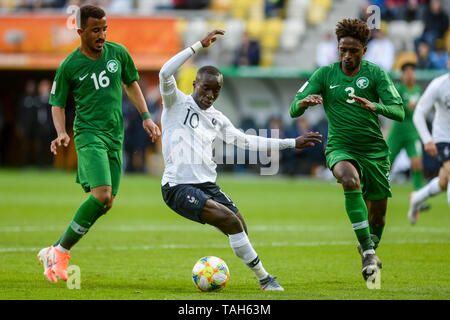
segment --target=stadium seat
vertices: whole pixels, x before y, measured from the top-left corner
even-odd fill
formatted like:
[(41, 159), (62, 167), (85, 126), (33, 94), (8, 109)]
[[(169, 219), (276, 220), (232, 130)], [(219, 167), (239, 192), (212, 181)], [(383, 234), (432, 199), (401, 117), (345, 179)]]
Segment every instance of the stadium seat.
[(246, 24), (246, 31), (251, 38), (254, 39), (260, 39), (263, 29), (264, 25), (264, 21), (262, 20), (248, 20)]
[(310, 0), (290, 0), (287, 5), (286, 8), (286, 14), (288, 19), (295, 18), (304, 19), (306, 14), (307, 10)]
[(311, 2), (308, 8), (307, 15), (307, 22), (311, 25), (317, 25), (321, 23), (326, 20), (327, 11), (324, 7), (313, 2)]
[(393, 67), (393, 70), (397, 71), (400, 70), (400, 69), (403, 64), (408, 62), (415, 63), (417, 62), (417, 57), (414, 51), (403, 51), (401, 52), (400, 52), (396, 55)]
[(265, 67), (271, 67), (273, 64), (273, 59), (274, 59), (272, 50), (264, 49), (263, 51), (262, 49), (261, 57), (260, 66)]
[(304, 33), (306, 28), (304, 20), (299, 20), (295, 18), (291, 18), (284, 21), (283, 31), (281, 35), (280, 41), (280, 45), (281, 49), (287, 51), (291, 51), (297, 48)]
[(210, 4), (210, 9), (216, 12), (225, 12), (229, 11), (232, 5), (233, 0), (212, 0)]
[(188, 32), (185, 33), (184, 40), (185, 46), (186, 46), (190, 45), (203, 38), (208, 31), (208, 26), (206, 21), (202, 18), (197, 18), (190, 21), (189, 22), (187, 28)]
[(227, 35), (226, 37), (223, 37), (222, 41), (226, 50), (233, 51), (239, 47), (241, 43), (242, 34), (244, 33), (245, 29), (245, 23), (243, 20), (237, 19), (230, 19), (228, 20), (227, 20), (225, 28)]
[(409, 31), (408, 29), (409, 27), (407, 22), (399, 20), (397, 22), (397, 20), (389, 23), (389, 27), (388, 30), (387, 35), (392, 42), (397, 52), (400, 51), (407, 50), (411, 50), (411, 48), (407, 48), (408, 46), (408, 41), (411, 41), (409, 36), (408, 35)]

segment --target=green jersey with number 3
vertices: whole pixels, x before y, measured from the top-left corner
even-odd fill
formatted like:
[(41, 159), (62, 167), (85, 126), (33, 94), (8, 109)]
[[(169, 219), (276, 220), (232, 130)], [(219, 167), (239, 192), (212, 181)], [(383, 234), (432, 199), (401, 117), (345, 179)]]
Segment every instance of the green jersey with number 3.
[[(307, 96), (313, 94), (320, 94), (323, 99), (323, 104), (328, 120), (329, 129), (326, 154), (334, 150), (343, 150), (365, 156), (369, 158), (377, 158), (387, 155), (389, 151), (381, 131), (378, 116), (382, 115), (394, 120), (402, 121), (404, 117), (404, 112), (401, 98), (388, 74), (382, 69), (373, 63), (363, 60), (358, 73), (352, 77), (346, 75), (342, 72), (340, 62), (335, 63), (319, 68), (300, 89), (291, 105), (290, 112), (291, 117), (297, 117), (303, 114), (307, 108), (299, 108), (298, 103)], [(365, 98), (375, 104), (376, 108), (374, 112), (367, 110), (352, 98), (353, 95)]]
[[(69, 90), (73, 93), (76, 106), (76, 116), (74, 124), (74, 136), (78, 148), (91, 143), (94, 135), (99, 136), (112, 149), (120, 149), (123, 142), (122, 87), (122, 83), (129, 84), (139, 79), (139, 75), (131, 57), (125, 47), (117, 43), (105, 42), (101, 56), (97, 59), (91, 59), (85, 56), (78, 48), (69, 55), (58, 67), (52, 88), (49, 103), (50, 105), (65, 108)], [(91, 133), (86, 135), (82, 133)]]

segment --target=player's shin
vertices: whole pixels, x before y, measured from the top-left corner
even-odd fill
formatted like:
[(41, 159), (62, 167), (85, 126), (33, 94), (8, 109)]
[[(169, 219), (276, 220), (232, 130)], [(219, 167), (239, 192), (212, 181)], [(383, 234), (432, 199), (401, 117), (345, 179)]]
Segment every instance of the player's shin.
[(253, 271), (258, 280), (262, 280), (268, 276), (268, 274), (264, 268), (256, 252), (253, 248), (244, 230), (242, 232), (235, 234), (228, 234), (229, 238), (231, 247), (236, 255), (238, 257)]
[(423, 174), (422, 170), (414, 170), (416, 171), (412, 171), (412, 178), (413, 186), (414, 190), (419, 190), (423, 185)]
[(97, 199), (94, 196), (90, 195), (86, 201), (81, 204), (76, 213), (70, 225), (62, 236), (59, 241), (59, 245), (64, 249), (69, 250), (80, 240), (83, 235), (87, 233), (89, 229), (93, 224), (104, 212), (104, 205)]
[(374, 247), (374, 243), (370, 235), (370, 230), (368, 220), (368, 215), (367, 208), (362, 196), (362, 192), (358, 190), (353, 191), (344, 191), (345, 197), (345, 204), (346, 210), (354, 231), (359, 242), (362, 248), (363, 252), (372, 253)]

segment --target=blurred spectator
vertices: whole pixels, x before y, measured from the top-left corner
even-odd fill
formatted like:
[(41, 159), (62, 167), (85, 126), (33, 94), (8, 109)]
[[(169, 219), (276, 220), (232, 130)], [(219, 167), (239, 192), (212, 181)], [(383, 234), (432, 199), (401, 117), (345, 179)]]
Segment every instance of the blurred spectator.
[(52, 120), (51, 107), (48, 102), (49, 102), (49, 96), (51, 88), (51, 81), (48, 79), (42, 79), (38, 85), (37, 107), (38, 141), (38, 165), (41, 167), (49, 167), (52, 163), (52, 156), (50, 152), (49, 153), (49, 148), (51, 141), (56, 134), (53, 124)]
[(436, 47), (436, 40), (442, 38), (449, 27), (449, 18), (447, 14), (443, 9), (442, 4), (440, 0), (430, 0), (429, 8), (425, 11), (424, 20), (424, 31), (421, 37), (415, 41), (416, 47), (420, 41), (426, 41), (433, 51)]
[(367, 47), (367, 51), (365, 55), (365, 60), (375, 63), (386, 71), (390, 71), (393, 65), (395, 57), (395, 49), (393, 44), (390, 39), (386, 37), (382, 24), (382, 29), (376, 29), (372, 30), (372, 40), (368, 43)]
[(441, 69), (445, 70), (448, 57), (446, 52), (438, 52), (432, 51), (427, 41), (422, 40), (418, 44), (417, 55), (418, 59), (417, 64), (417, 69)]
[(387, 21), (396, 20), (400, 20), (402, 17), (405, 6), (406, 8), (407, 0), (387, 0), (385, 1), (386, 9), (386, 15), (385, 17)]
[(242, 38), (242, 43), (240, 48), (236, 51), (234, 61), (234, 66), (254, 66), (259, 65), (260, 59), (260, 46), (259, 42), (255, 40), (251, 40), (247, 33), (243, 33)]
[(106, 9), (109, 14), (128, 14), (132, 13), (133, 9), (133, 0), (110, 0)]
[(28, 166), (36, 163), (37, 161), (38, 146), (39, 142), (38, 131), (38, 118), (39, 100), (37, 96), (37, 85), (35, 79), (30, 79), (26, 82), (24, 94), (20, 100), (20, 128), (24, 143), (22, 159), (23, 165)]
[[(147, 171), (146, 164), (146, 158), (147, 150), (150, 146), (154, 152), (155, 150), (156, 143), (153, 143), (145, 131), (142, 126), (142, 119), (139, 113), (129, 99), (125, 98), (123, 102), (124, 128), (125, 133), (124, 142), (125, 161), (124, 162), (125, 171), (130, 172), (138, 172), (143, 173)], [(161, 107), (159, 100), (160, 99), (158, 86), (147, 88), (144, 93), (148, 108), (154, 122), (158, 124), (160, 123)]]
[(405, 5), (402, 17), (405, 21), (409, 22), (417, 20), (422, 20), (423, 18), (425, 7), (424, 0), (408, 0), (406, 5)]
[(172, 0), (173, 6), (176, 9), (204, 9), (208, 7), (209, 7), (210, 1), (211, 0)]
[(274, 17), (278, 17), (281, 16), (281, 9), (282, 11), (284, 5), (284, 1), (282, 0), (265, 0), (265, 14), (266, 18)]
[(337, 61), (339, 59), (336, 42), (331, 32), (327, 32), (323, 40), (317, 45), (316, 52), (316, 63), (318, 67), (325, 66)]
[(57, 8), (62, 8), (66, 5), (66, 0), (18, 0), (17, 3), (17, 8), (21, 9), (32, 10), (44, 9)]

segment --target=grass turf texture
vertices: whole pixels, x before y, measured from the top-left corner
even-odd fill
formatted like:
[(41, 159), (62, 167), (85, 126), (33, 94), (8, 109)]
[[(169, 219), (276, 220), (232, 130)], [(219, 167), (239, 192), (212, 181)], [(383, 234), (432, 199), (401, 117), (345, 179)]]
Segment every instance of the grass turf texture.
[[(44, 279), (42, 266), (37, 264), (36, 253), (43, 247), (52, 244), (66, 228), (78, 206), (87, 197), (75, 182), (75, 173), (53, 172), (0, 170), (0, 299), (221, 299), (259, 299), (450, 299), (450, 217), (445, 195), (440, 195), (430, 200), (432, 210), (422, 214), (416, 226), (410, 226), (407, 220), (409, 185), (393, 185), (393, 196), (388, 205), (387, 224), (381, 245), (377, 252), (383, 263), (381, 290), (369, 290), (362, 278), (360, 257), (356, 249), (355, 237), (345, 212), (343, 192), (338, 184), (305, 179), (286, 179), (278, 177), (220, 177), (218, 183), (237, 205), (247, 222), (250, 238), (266, 269), (277, 277), (285, 292), (264, 292), (259, 290), (257, 281), (251, 272), (232, 252), (227, 238), (213, 227), (192, 222), (179, 216), (168, 208), (162, 200), (159, 179), (145, 176), (125, 175), (112, 210), (98, 221), (89, 232), (72, 250), (70, 263), (81, 268), (81, 290), (68, 290), (65, 282), (49, 283)], [(230, 269), (230, 280), (224, 290), (214, 293), (202, 293), (195, 287), (191, 279), (191, 269), (199, 258), (206, 255), (215, 255), (225, 260)]]

